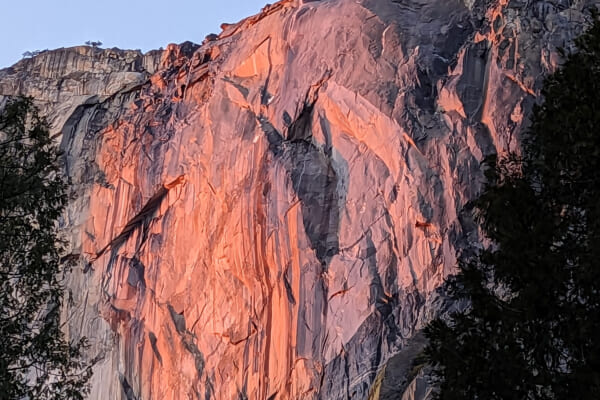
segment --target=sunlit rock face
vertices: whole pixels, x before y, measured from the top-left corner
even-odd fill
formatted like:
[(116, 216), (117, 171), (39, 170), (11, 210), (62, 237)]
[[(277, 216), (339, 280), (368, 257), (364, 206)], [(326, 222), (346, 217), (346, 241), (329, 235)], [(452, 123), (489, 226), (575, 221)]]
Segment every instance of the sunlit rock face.
[(202, 47), (187, 43), (148, 54), (81, 47), (47, 52), (0, 72), (0, 95), (33, 94), (50, 117), (65, 154), (65, 167), (73, 183), (70, 206), (63, 222), (80, 265), (70, 277), (65, 317), (71, 337), (88, 336), (91, 356), (96, 363), (90, 399), (424, 399), (431, 393), (421, 376), (409, 382), (410, 360), (424, 344), (416, 333), (430, 317), (449, 308), (438, 289), (444, 278), (455, 270), (457, 252), (478, 246), (482, 239), (462, 208), (482, 190), (481, 161), (487, 155), (519, 147), (519, 131), (538, 96), (543, 77), (557, 67), (556, 46), (566, 46), (584, 28), (589, 1), (332, 0), (280, 2), (206, 40)]

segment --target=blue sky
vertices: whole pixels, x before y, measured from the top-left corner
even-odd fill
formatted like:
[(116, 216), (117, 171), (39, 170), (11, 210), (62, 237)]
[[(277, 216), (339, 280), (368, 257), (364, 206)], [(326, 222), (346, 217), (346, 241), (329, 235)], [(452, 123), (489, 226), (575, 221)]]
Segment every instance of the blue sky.
[(208, 33), (220, 33), (220, 24), (224, 22), (236, 22), (243, 18), (258, 12), (270, 0), (57, 0), (0, 0), (0, 68), (10, 66), (20, 59), (23, 52), (79, 45), (89, 40), (99, 40), (103, 42), (103, 47), (113, 47), (148, 50), (164, 47), (169, 43), (178, 43), (188, 40), (200, 43)]

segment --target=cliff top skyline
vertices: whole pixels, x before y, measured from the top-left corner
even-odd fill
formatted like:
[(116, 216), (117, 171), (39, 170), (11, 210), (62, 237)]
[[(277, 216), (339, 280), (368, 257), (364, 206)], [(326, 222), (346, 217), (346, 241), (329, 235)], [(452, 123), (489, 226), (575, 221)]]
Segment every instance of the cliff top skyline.
[(266, 0), (223, 0), (217, 3), (213, 2), (186, 0), (178, 2), (177, 7), (167, 6), (166, 3), (155, 0), (146, 1), (138, 0), (123, 1), (107, 0), (101, 3), (60, 0), (49, 2), (38, 0), (21, 1), (3, 4), (3, 17), (0, 26), (0, 68), (11, 66), (19, 60), (24, 52), (81, 45), (88, 41), (101, 41), (104, 47), (117, 47), (125, 49), (139, 49), (145, 52), (163, 47), (170, 43), (180, 43), (186, 41), (201, 42), (207, 34), (220, 32), (219, 24), (235, 22), (258, 12), (266, 4)]

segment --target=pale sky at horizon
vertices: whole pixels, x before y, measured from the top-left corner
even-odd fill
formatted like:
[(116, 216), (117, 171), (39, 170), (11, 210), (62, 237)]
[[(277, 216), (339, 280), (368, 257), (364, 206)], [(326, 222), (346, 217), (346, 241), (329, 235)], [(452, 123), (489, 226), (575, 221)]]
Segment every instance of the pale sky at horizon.
[(171, 0), (99, 0), (95, 2), (82, 0), (0, 0), (0, 68), (5, 68), (17, 62), (25, 51), (30, 51), (82, 45), (89, 40), (103, 42), (103, 48), (118, 47), (124, 49), (140, 49), (145, 52), (149, 50), (165, 46), (170, 43), (180, 43), (188, 40), (199, 44), (208, 33), (220, 33), (220, 24), (224, 22), (231, 23), (257, 13), (270, 0)]

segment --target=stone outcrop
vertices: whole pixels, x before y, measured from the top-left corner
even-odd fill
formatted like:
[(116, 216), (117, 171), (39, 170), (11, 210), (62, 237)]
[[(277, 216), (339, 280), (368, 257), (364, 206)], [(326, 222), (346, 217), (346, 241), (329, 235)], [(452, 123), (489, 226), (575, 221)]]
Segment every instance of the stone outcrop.
[(96, 362), (90, 399), (424, 399), (430, 392), (422, 373), (412, 374), (410, 361), (423, 345), (417, 332), (429, 318), (454, 306), (445, 303), (441, 283), (455, 269), (457, 252), (480, 245), (481, 239), (463, 206), (480, 192), (483, 179), (479, 162), (488, 154), (519, 148), (519, 133), (547, 75), (558, 66), (557, 46), (567, 46), (583, 28), (593, 1), (471, 0), (283, 0), (205, 40), (201, 46), (187, 43), (144, 55), (138, 52), (80, 47), (49, 51), (0, 71), (0, 95), (32, 94), (48, 115), (65, 154), (65, 168), (72, 182), (71, 203), (63, 222), (81, 266), (71, 274), (65, 317), (71, 337), (87, 336), (91, 342), (90, 357)]

